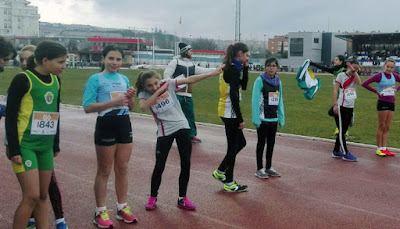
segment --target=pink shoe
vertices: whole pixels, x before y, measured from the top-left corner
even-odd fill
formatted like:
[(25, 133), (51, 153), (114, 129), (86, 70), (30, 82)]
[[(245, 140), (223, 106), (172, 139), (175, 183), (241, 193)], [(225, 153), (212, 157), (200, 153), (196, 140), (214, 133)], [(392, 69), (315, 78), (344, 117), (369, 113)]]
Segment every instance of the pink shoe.
[(113, 227), (113, 223), (110, 219), (108, 213), (109, 210), (105, 210), (103, 211), (102, 211), (94, 217), (93, 223), (97, 225), (97, 227), (102, 228), (108, 228)]
[(392, 152), (391, 152), (388, 150), (381, 150), (382, 152), (388, 156), (394, 156), (397, 154)]
[(117, 213), (116, 217), (118, 220), (122, 220), (126, 223), (130, 223), (137, 222), (138, 219), (137, 218), (130, 210), (130, 207), (127, 205), (126, 205)]
[(187, 198), (188, 197), (183, 197), (183, 199), (179, 200), (178, 198), (178, 202), (177, 206), (180, 208), (188, 210), (195, 210), (196, 208), (196, 206), (190, 202)]
[(148, 210), (152, 210), (156, 208), (156, 206), (157, 198), (155, 197), (150, 197), (147, 204), (145, 206), (147, 211)]

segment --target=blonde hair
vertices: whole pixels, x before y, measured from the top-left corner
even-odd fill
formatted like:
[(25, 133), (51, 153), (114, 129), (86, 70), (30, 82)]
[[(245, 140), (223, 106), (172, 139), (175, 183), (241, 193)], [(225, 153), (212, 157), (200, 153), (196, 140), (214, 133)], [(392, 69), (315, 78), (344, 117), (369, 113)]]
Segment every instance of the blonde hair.
[(21, 50), (21, 52), (26, 51), (28, 51), (35, 52), (36, 48), (36, 46), (34, 45), (25, 45)]

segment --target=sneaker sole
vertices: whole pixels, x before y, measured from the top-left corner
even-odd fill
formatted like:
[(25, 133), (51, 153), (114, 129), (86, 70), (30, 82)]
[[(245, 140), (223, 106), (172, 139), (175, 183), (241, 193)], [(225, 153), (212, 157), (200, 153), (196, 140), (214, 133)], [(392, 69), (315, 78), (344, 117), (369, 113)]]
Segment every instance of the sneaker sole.
[(146, 205), (145, 209), (146, 207), (146, 210), (150, 211), (156, 209), (156, 206), (152, 207), (147, 207)]
[(332, 158), (343, 158), (343, 156), (341, 156), (331, 155)]
[(375, 154), (378, 156), (382, 157), (386, 156), (386, 154)]
[(357, 162), (357, 159), (353, 160), (342, 158), (344, 161), (355, 162)]
[(97, 227), (102, 228), (109, 228), (113, 227), (113, 225), (107, 226), (103, 226), (99, 224), (98, 224), (96, 220), (93, 220), (93, 222)]
[(256, 175), (255, 173), (255, 176), (261, 179), (268, 179), (270, 177), (268, 176), (264, 177), (262, 176)]
[(234, 190), (236, 191), (229, 190), (225, 190), (224, 188), (224, 192), (229, 193), (236, 193), (247, 192), (248, 190), (247, 189), (243, 190)]
[(189, 208), (181, 205), (177, 205), (177, 207), (181, 209), (188, 210), (192, 211), (196, 209), (196, 207), (192, 208)]
[(133, 223), (137, 222), (137, 220), (139, 219), (135, 218), (131, 221), (129, 221), (123, 218), (122, 216), (117, 215), (115, 216), (117, 220), (121, 220), (122, 222), (122, 220), (126, 223)]

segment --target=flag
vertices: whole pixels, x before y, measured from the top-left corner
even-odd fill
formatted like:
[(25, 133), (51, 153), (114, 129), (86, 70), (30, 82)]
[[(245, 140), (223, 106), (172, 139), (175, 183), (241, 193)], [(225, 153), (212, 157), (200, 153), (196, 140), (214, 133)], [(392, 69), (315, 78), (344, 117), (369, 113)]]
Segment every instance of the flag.
[(321, 86), (320, 78), (315, 78), (315, 76), (312, 70), (310, 68), (309, 70), (310, 61), (311, 60), (307, 59), (300, 68), (297, 73), (296, 77), (298, 86), (303, 90), (303, 93), (306, 99), (311, 100), (314, 96), (315, 94)]

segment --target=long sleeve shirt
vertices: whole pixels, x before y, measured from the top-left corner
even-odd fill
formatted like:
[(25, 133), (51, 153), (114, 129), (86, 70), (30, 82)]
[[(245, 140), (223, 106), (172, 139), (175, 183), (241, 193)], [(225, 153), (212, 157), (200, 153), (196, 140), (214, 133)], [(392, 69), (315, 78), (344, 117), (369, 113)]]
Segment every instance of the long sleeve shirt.
[[(375, 82), (378, 84), (381, 82), (382, 78), (382, 72), (379, 72), (374, 75), (366, 80), (362, 83), (362, 86), (368, 90), (375, 93), (378, 93), (378, 90), (370, 86), (371, 83)], [(388, 102), (395, 103), (395, 96), (384, 96), (380, 95), (378, 99), (379, 100)], [(396, 82), (400, 82), (400, 77), (398, 74), (394, 73), (393, 74)], [(391, 74), (384, 73), (384, 74), (388, 80), (389, 79), (391, 78)], [(397, 91), (400, 90), (400, 86), (399, 85), (396, 89)]]

